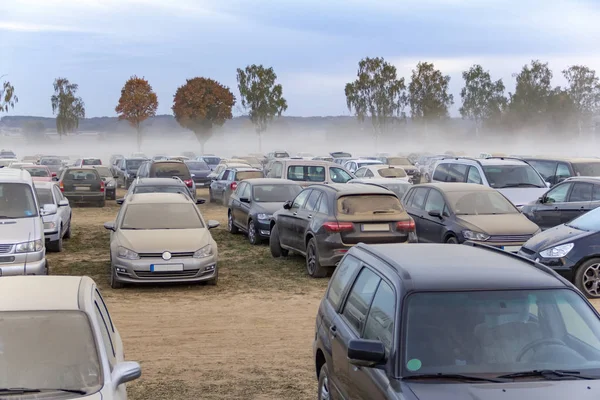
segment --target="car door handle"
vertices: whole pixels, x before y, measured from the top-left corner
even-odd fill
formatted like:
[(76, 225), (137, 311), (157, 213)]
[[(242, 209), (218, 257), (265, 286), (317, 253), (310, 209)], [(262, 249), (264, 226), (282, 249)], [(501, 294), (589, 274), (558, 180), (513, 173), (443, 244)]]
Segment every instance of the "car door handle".
[(336, 337), (337, 335), (337, 327), (334, 325), (332, 325), (329, 330), (330, 333), (332, 337)]
[(314, 217), (312, 215), (307, 215), (309, 216), (306, 218), (311, 219)]
[(296, 216), (297, 214), (297, 212), (293, 212), (293, 215)]

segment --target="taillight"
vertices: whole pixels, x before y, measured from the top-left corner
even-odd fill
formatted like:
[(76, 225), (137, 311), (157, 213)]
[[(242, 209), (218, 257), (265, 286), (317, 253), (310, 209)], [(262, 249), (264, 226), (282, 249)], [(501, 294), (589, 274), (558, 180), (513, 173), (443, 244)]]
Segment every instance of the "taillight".
[(64, 185), (62, 181), (59, 183), (59, 188), (61, 192), (64, 192)]
[(104, 181), (100, 181), (100, 192), (104, 192), (105, 190), (105, 185)]
[(192, 188), (193, 186), (193, 182), (190, 178), (189, 180), (184, 180), (184, 184), (185, 183), (187, 187)]
[(236, 190), (237, 186), (237, 182), (232, 182), (230, 185), (231, 190), (234, 191)]
[(325, 222), (323, 225), (326, 231), (335, 233), (345, 231), (350, 231), (354, 230), (354, 227), (353, 223), (349, 222)]
[(396, 225), (397, 229), (401, 231), (412, 232), (416, 230), (415, 221), (411, 218), (410, 220), (400, 221), (398, 221)]

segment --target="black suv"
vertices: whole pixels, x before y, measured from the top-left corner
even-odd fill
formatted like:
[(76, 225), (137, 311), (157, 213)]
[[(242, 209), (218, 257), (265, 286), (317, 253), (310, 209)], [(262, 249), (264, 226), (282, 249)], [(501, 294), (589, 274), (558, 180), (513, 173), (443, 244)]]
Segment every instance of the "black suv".
[(313, 349), (319, 399), (500, 399), (564, 399), (576, 393), (577, 399), (597, 399), (600, 395), (600, 384), (589, 380), (600, 380), (600, 315), (582, 294), (569, 282), (550, 269), (531, 260), (488, 246), (467, 241), (467, 245), (424, 244), (408, 245), (391, 244), (354, 246), (341, 261), (333, 275), (318, 311)]

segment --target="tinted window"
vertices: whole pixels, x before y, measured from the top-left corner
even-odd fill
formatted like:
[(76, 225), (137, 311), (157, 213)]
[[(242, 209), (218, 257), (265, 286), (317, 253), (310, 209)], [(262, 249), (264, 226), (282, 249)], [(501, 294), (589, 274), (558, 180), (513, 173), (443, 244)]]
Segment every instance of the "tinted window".
[(596, 162), (578, 163), (571, 163), (576, 176), (600, 176), (600, 161)]
[(38, 211), (36, 205), (32, 189), (28, 184), (14, 183), (0, 183), (0, 216), (3, 218), (19, 218), (34, 217), (38, 216)]
[(343, 293), (352, 278), (361, 265), (360, 261), (353, 256), (347, 255), (336, 268), (330, 282), (327, 297), (330, 301), (335, 309), (337, 309), (341, 302)]
[(309, 211), (315, 211), (322, 192), (318, 190), (313, 190), (308, 199), (306, 203), (305, 208)]
[(44, 158), (39, 161), (40, 165), (61, 165), (62, 163), (60, 159), (48, 158)]
[(532, 166), (526, 164), (524, 165), (491, 165), (483, 166), (483, 170), (490, 186), (497, 189), (501, 188), (520, 187), (534, 187), (545, 188), (546, 185)]
[(445, 163), (439, 163), (435, 169), (433, 176), (433, 180), (437, 181), (444, 182), (448, 181), (448, 170), (449, 164)]
[(396, 303), (397, 302), (392, 287), (382, 280), (375, 294), (366, 322), (363, 337), (365, 339), (381, 341), (385, 345), (387, 356), (391, 353), (393, 343), (394, 331), (394, 326)]
[(423, 209), (428, 190), (429, 189), (423, 188), (419, 188), (417, 189), (416, 189), (414, 194), (412, 198), (411, 206), (415, 208), (418, 208)]
[(586, 202), (592, 200), (592, 183), (581, 183), (577, 182), (579, 183), (574, 183), (569, 199), (570, 202)]
[(570, 183), (564, 183), (557, 186), (550, 190), (546, 195), (546, 203), (566, 202), (567, 195), (572, 184)]
[(251, 186), (248, 184), (246, 184), (242, 193), (242, 196), (240, 197), (244, 197), (250, 199), (251, 195)]
[(571, 172), (569, 169), (568, 165), (564, 163), (559, 163), (557, 167), (555, 183), (559, 182), (562, 178), (563, 179), (567, 178), (571, 176)]
[(102, 165), (102, 163), (100, 159), (83, 159), (82, 161), (82, 165), (86, 165), (90, 166), (95, 165)]
[(557, 162), (553, 161), (540, 161), (532, 160), (528, 161), (542, 176), (546, 180), (548, 180), (556, 175)]
[(326, 194), (323, 194), (319, 203), (318, 212), (321, 213), (329, 215), (329, 209), (328, 205), (329, 201)]
[(294, 181), (300, 181), (321, 182), (325, 181), (325, 167), (321, 166), (295, 165), (297, 166), (292, 165), (288, 167), (287, 172), (287, 178)]
[(373, 178), (374, 176), (373, 172), (369, 170), (366, 171), (364, 176), (368, 178)]
[(38, 200), (38, 203), (42, 206), (46, 204), (54, 204), (54, 200), (50, 189), (44, 189), (36, 188), (36, 192)]
[(210, 170), (210, 168), (207, 163), (200, 161), (195, 161), (191, 162), (186, 162), (186, 164), (190, 170), (201, 170), (203, 171)]
[(351, 327), (358, 333), (362, 332), (368, 311), (376, 289), (380, 281), (379, 277), (369, 269), (363, 268), (359, 274), (349, 294), (342, 313), (343, 316)]
[(425, 212), (434, 211), (439, 211), (441, 214), (445, 205), (445, 201), (441, 193), (435, 189), (431, 189), (427, 198), (425, 206)]
[(257, 202), (283, 202), (288, 201), (294, 199), (301, 190), (301, 187), (297, 185), (253, 185), (253, 200)]
[(331, 181), (335, 183), (347, 183), (350, 179), (351, 181), (352, 177), (349, 173), (344, 170), (340, 168), (334, 167), (330, 167), (329, 169)]
[(159, 203), (151, 203), (149, 204), (131, 204), (126, 208), (120, 229), (126, 230), (130, 229), (141, 230), (180, 229), (198, 229), (204, 226), (198, 215), (197, 210), (194, 204), (186, 203), (173, 203), (169, 204)]
[(207, 164), (212, 165), (218, 165), (220, 161), (220, 158), (216, 157), (202, 157), (202, 158)]
[(359, 178), (362, 177), (364, 177), (366, 172), (367, 172), (366, 168), (360, 168), (362, 169), (358, 169), (355, 173), (355, 176)]
[(482, 180), (479, 171), (476, 167), (472, 166), (471, 166), (468, 173), (467, 180), (468, 183), (482, 184)]
[(237, 181), (246, 180), (244, 179), (263, 178), (265, 174), (261, 171), (238, 171), (235, 175), (235, 180)]
[(392, 216), (395, 214), (400, 214), (404, 212), (404, 209), (398, 197), (394, 195), (382, 195), (371, 194), (369, 195), (354, 195), (342, 196), (338, 198), (337, 207), (338, 215), (367, 215), (384, 214)]
[(24, 167), (23, 169), (27, 171), (33, 177), (50, 177), (50, 173), (48, 169), (47, 168), (37, 167)]
[(81, 181), (94, 182), (100, 180), (100, 177), (98, 173), (95, 169), (83, 169), (79, 170), (75, 169), (70, 169), (64, 174), (63, 179), (65, 181)]
[(305, 190), (300, 193), (296, 197), (293, 202), (292, 208), (297, 208), (295, 209), (302, 207), (306, 201), (312, 189), (307, 189), (309, 190)]
[(146, 161), (144, 160), (126, 160), (126, 166), (127, 170), (132, 171), (137, 171), (141, 165)]
[(153, 163), (150, 169), (150, 177), (164, 177), (169, 178), (175, 176), (179, 177), (183, 180), (189, 180), (191, 177), (189, 170), (185, 164), (181, 162), (175, 162), (171, 163), (165, 162)]

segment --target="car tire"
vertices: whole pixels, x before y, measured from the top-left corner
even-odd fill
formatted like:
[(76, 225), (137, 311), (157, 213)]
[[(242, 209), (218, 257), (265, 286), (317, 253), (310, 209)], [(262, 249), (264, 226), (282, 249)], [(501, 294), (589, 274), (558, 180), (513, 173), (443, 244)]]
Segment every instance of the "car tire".
[(238, 227), (234, 224), (233, 216), (231, 211), (229, 211), (228, 214), (228, 231), (233, 234), (237, 234), (239, 231)]
[(272, 257), (276, 258), (288, 256), (289, 252), (288, 250), (281, 247), (277, 225), (274, 225), (271, 231), (269, 243)]
[(307, 271), (310, 276), (314, 278), (322, 278), (327, 277), (328, 269), (320, 265), (318, 251), (315, 238), (311, 238), (308, 243), (306, 253), (306, 265)]
[(331, 400), (330, 384), (328, 371), (327, 364), (323, 364), (321, 368), (319, 373), (318, 388), (318, 400)]
[(217, 275), (213, 278), (209, 280), (206, 281), (206, 284), (212, 286), (216, 286), (218, 283), (218, 272)]
[[(596, 287), (598, 288), (594, 291), (587, 287), (589, 283), (594, 283), (595, 279), (589, 277), (588, 272), (597, 272), (592, 275), (597, 275), (600, 270), (600, 258), (593, 258), (586, 261), (579, 266), (575, 275), (575, 285), (587, 298), (594, 299), (600, 298), (600, 282), (597, 282)], [(586, 281), (586, 277), (588, 277), (589, 281)]]
[(248, 231), (247, 235), (249, 243), (252, 245), (256, 245), (260, 244), (261, 241), (258, 235), (258, 234), (255, 223), (251, 218), (248, 222)]
[(71, 217), (70, 217), (67, 229), (63, 237), (65, 239), (70, 239), (72, 234), (71, 229)]
[(103, 200), (98, 203), (98, 207), (101, 208), (105, 207), (105, 200)]
[[(52, 252), (62, 252), (63, 248), (63, 239), (59, 232), (59, 239), (55, 241), (48, 242), (47, 246), (46, 246), (49, 251)], [(61, 230), (62, 232), (62, 228), (61, 226)]]
[(111, 269), (110, 281), (110, 285), (112, 289), (120, 289), (124, 287), (124, 283), (117, 281), (116, 271), (115, 267), (114, 267), (111, 262), (110, 270)]
[(451, 235), (447, 237), (445, 243), (448, 244), (459, 244), (458, 240), (455, 235)]

